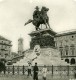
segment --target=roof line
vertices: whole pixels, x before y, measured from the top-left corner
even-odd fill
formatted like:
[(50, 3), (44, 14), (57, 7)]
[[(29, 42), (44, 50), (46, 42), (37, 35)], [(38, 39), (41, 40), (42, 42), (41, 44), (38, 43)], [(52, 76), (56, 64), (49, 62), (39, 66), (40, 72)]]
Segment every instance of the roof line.
[(12, 42), (12, 41), (7, 39), (0, 35), (0, 39)]
[(68, 30), (57, 33), (56, 36), (63, 36), (67, 35), (76, 34), (76, 29), (72, 29), (74, 30)]

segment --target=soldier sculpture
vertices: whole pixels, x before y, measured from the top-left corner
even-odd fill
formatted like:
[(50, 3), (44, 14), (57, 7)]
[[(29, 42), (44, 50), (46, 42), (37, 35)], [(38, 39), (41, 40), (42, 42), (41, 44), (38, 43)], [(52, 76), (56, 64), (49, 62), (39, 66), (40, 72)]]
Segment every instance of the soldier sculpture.
[(48, 18), (47, 13), (49, 9), (50, 8), (42, 7), (41, 11), (39, 11), (39, 7), (37, 5), (36, 8), (34, 9), (36, 9), (33, 14), (33, 19), (34, 20), (30, 19), (24, 24), (26, 25), (32, 22), (36, 29), (36, 30), (40, 30), (39, 26), (41, 25), (39, 24), (45, 24), (45, 25), (47, 29), (47, 25), (50, 29), (49, 20), (49, 16)]

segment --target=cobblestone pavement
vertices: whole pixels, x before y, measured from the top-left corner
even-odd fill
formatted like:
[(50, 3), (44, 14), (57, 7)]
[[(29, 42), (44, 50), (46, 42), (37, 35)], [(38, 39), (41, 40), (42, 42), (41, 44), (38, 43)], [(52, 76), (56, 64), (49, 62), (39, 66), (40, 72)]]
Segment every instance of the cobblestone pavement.
[[(27, 77), (26, 75), (0, 75), (0, 80), (32, 80), (34, 79), (30, 76), (31, 77)], [(67, 77), (68, 76), (63, 77), (53, 76), (55, 77), (49, 76), (48, 75), (47, 80), (69, 80), (72, 78)], [(39, 80), (42, 80), (42, 78), (43, 77), (39, 76)], [(73, 77), (72, 80), (73, 79), (74, 79)]]

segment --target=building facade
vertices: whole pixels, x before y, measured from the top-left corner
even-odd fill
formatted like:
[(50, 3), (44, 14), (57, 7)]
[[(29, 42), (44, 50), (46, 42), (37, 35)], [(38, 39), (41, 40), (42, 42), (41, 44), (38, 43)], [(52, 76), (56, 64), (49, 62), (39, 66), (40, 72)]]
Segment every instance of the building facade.
[(4, 58), (7, 59), (5, 58), (10, 57), (11, 51), (11, 46), (12, 48), (11, 41), (7, 39), (2, 36), (0, 36), (0, 58)]
[(69, 32), (64, 32), (56, 34), (55, 38), (54, 39), (55, 43), (55, 47), (60, 51), (61, 56), (62, 60), (63, 58), (67, 63), (74, 64), (76, 63), (76, 31), (67, 31)]

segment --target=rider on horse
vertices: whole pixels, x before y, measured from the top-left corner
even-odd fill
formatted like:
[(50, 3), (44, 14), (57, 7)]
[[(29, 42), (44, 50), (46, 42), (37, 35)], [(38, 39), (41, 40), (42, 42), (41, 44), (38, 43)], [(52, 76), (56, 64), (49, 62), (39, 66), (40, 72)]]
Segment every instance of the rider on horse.
[(47, 29), (47, 25), (48, 25), (50, 29), (49, 21), (49, 18), (47, 14), (47, 11), (50, 9), (43, 6), (41, 10), (42, 11), (39, 11), (39, 7), (37, 5), (36, 8), (34, 9), (36, 9), (33, 14), (33, 19), (34, 20), (30, 19), (24, 24), (26, 25), (32, 22), (36, 29), (36, 30), (40, 29), (39, 26), (43, 24), (45, 24), (45, 25)]
[(36, 8), (34, 9), (36, 9), (33, 14), (33, 18), (34, 20), (38, 20), (40, 15), (39, 7), (37, 5)]

